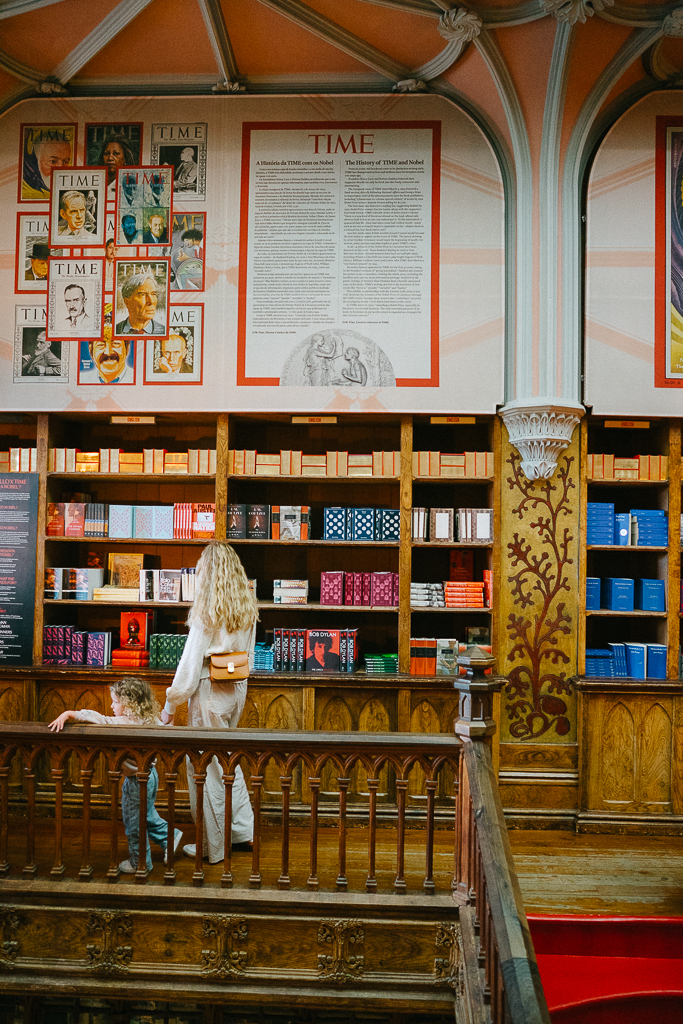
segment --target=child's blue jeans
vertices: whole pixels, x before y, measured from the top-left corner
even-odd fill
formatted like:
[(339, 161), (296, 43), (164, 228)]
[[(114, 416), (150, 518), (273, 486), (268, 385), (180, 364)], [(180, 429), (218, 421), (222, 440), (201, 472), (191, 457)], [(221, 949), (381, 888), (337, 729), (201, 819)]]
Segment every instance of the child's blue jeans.
[[(136, 776), (127, 776), (124, 781), (122, 789), (122, 817), (128, 842), (130, 862), (135, 868), (138, 864), (139, 834), (140, 785)], [(147, 784), (147, 828), (146, 861), (147, 870), (152, 871), (150, 839), (166, 850), (168, 835), (168, 825), (159, 815), (154, 805), (158, 787), (158, 777), (156, 769), (151, 767)]]

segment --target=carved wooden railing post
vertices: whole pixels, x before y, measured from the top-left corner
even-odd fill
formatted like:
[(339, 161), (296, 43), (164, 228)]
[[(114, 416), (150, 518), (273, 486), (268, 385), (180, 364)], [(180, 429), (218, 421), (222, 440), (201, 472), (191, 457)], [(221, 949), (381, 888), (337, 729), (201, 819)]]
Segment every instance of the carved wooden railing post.
[[(232, 869), (232, 831), (226, 827), (224, 831), (224, 858), (223, 873), (221, 877), (221, 887), (228, 888), (232, 887), (234, 879)], [(224, 822), (232, 822), (233, 788), (236, 775), (223, 773), (223, 779), (225, 794), (225, 807)]]
[(458, 800), (456, 812), (456, 890), (470, 902), (459, 910), (463, 958), (463, 984), (456, 992), (456, 1019), (485, 1019), (497, 1024), (550, 1024), (511, 850), (491, 757), (491, 738), (497, 729), (492, 714), (493, 695), (502, 688), (503, 678), (484, 675), (496, 662), (492, 656), (475, 646), (468, 648), (457, 664), (467, 668), (467, 678), (456, 678), (454, 685), (460, 692), (459, 713), (454, 730), (462, 744)]
[(150, 777), (150, 771), (137, 771), (137, 783), (139, 787), (139, 835), (137, 868), (135, 872), (134, 880), (136, 884), (147, 884), (147, 855), (146, 851), (147, 845), (148, 782)]
[(319, 889), (318, 868), (318, 822), (319, 796), (321, 781), (319, 776), (309, 777), (308, 781), (311, 792), (310, 843), (310, 873), (306, 884), (308, 889), (315, 890)]
[(175, 865), (175, 810), (176, 788), (178, 772), (166, 772), (165, 779), (167, 794), (167, 812), (168, 834), (166, 853), (166, 869), (164, 875), (164, 885), (174, 885), (176, 876)]
[(64, 768), (56, 768), (52, 767), (51, 772), (53, 780), (55, 784), (55, 847), (54, 864), (50, 872), (51, 877), (60, 878), (64, 875), (65, 870), (65, 866), (63, 862), (63, 837), (62, 828), (63, 792), (63, 784), (65, 773)]

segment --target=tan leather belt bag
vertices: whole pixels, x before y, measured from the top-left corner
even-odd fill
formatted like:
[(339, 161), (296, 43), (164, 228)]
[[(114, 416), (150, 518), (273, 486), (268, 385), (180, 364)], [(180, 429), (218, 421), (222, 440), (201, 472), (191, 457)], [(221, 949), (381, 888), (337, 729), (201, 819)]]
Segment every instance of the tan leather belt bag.
[(228, 653), (214, 654), (210, 656), (210, 678), (212, 683), (221, 683), (246, 679), (249, 674), (249, 659), (248, 652), (234, 652)]

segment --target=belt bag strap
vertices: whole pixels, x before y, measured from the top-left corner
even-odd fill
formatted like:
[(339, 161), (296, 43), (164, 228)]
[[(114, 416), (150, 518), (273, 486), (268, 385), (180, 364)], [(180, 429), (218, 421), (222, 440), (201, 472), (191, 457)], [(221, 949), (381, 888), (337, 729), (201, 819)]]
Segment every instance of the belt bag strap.
[(246, 679), (249, 674), (249, 659), (248, 652), (232, 652), (211, 655), (209, 670), (211, 682), (221, 683), (231, 681)]

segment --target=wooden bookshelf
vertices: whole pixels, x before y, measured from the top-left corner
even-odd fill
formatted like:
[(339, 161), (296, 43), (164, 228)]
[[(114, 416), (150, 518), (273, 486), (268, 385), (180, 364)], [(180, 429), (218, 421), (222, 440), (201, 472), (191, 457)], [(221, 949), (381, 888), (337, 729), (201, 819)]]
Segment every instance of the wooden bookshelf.
[[(341, 622), (362, 621), (361, 652), (398, 651), (400, 671), (409, 679), (410, 635), (423, 635), (433, 614), (438, 612), (439, 633), (464, 639), (465, 626), (474, 621), (491, 627), (493, 643), (497, 627), (496, 608), (423, 608), (410, 606), (410, 579), (433, 582), (449, 579), (449, 550), (470, 549), (473, 553), (476, 580), (484, 568), (493, 570), (495, 593), (500, 558), (495, 543), (412, 541), (412, 505), (494, 508), (494, 530), (499, 530), (500, 514), (497, 481), (500, 459), (500, 426), (496, 417), (481, 417), (467, 425), (432, 425), (428, 415), (342, 415), (335, 424), (294, 424), (286, 414), (156, 414), (154, 424), (112, 425), (108, 415), (64, 412), (24, 417), (19, 431), (0, 423), (0, 434), (11, 445), (35, 443), (40, 484), (33, 667), (48, 675), (57, 666), (42, 666), (43, 624), (75, 617), (81, 629), (115, 627), (119, 611), (131, 606), (124, 602), (44, 599), (43, 586), (45, 566), (84, 565), (87, 550), (101, 552), (105, 565), (107, 551), (142, 551), (154, 555), (163, 569), (195, 564), (205, 542), (191, 539), (128, 538), (47, 536), (44, 531), (47, 504), (75, 492), (89, 492), (94, 502), (133, 504), (169, 504), (182, 501), (210, 501), (216, 503), (216, 537), (226, 537), (228, 503), (307, 504), (312, 508), (313, 538), (303, 541), (238, 539), (234, 542), (249, 576), (257, 578), (261, 622), (258, 635), (290, 618), (299, 625), (324, 626), (335, 615)], [(228, 475), (228, 452), (235, 447), (262, 451), (300, 450), (314, 455), (333, 449), (365, 454), (373, 450), (400, 451), (400, 473), (390, 476)], [(47, 472), (49, 448), (74, 447), (86, 450), (118, 446), (122, 450), (216, 448), (216, 474), (158, 473), (154, 474)], [(316, 601), (319, 573), (348, 567), (350, 571), (391, 571), (399, 573), (399, 606), (325, 606)], [(401, 529), (399, 541), (322, 540), (322, 508), (329, 505), (399, 508)], [(493, 477), (430, 477), (413, 474), (413, 450), (494, 451), (496, 467)], [(270, 580), (284, 576), (310, 579), (312, 595), (307, 605), (279, 605), (267, 599)], [(156, 609), (161, 617), (159, 631), (174, 631), (187, 610), (188, 602), (139, 602), (139, 607)]]

